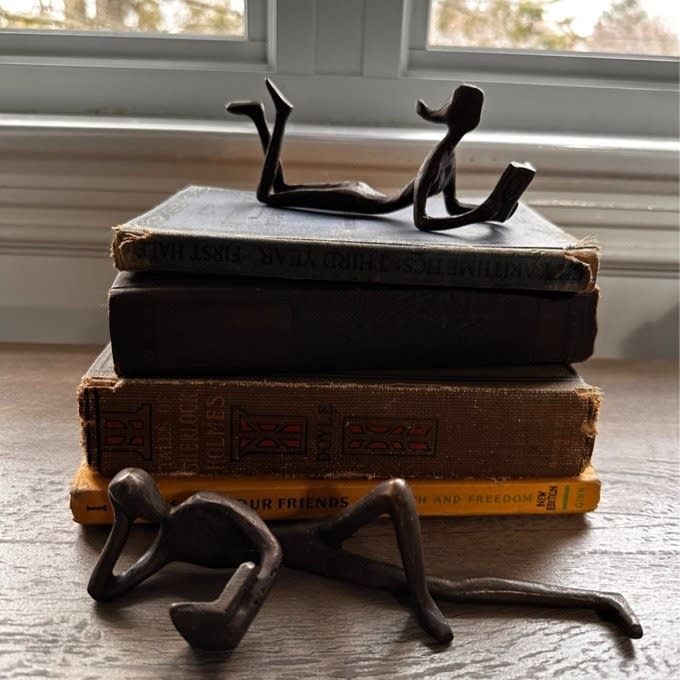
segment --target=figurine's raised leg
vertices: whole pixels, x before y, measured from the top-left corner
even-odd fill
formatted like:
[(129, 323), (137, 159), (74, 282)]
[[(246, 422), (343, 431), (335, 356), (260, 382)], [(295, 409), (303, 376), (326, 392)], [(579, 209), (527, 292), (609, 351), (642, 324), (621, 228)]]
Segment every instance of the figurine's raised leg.
[[(263, 152), (266, 156), (270, 142), (270, 134), (267, 126), (263, 104), (255, 101), (235, 101), (227, 104), (226, 109), (231, 113), (238, 115), (244, 115), (248, 117), (253, 121), (259, 136)], [(289, 188), (284, 179), (283, 174), (283, 167), (279, 160), (273, 182), (273, 188), (274, 192), (284, 191)]]
[(142, 557), (134, 564), (121, 574), (114, 574), (113, 570), (126, 542), (134, 520), (139, 518), (158, 523), (169, 516), (170, 507), (162, 498), (150, 475), (141, 469), (126, 468), (118, 473), (109, 484), (108, 493), (114, 516), (114, 520), (109, 536), (90, 578), (87, 589), (89, 594), (96, 600), (103, 601), (109, 600), (131, 589), (155, 573), (170, 561), (160, 546), (159, 535)]
[(320, 537), (325, 543), (338, 546), (360, 528), (381, 515), (388, 514), (393, 522), (404, 569), (408, 589), (413, 596), (416, 611), (426, 630), (439, 642), (448, 643), (454, 636), (446, 619), (430, 595), (426, 583), (420, 524), (413, 495), (407, 483), (400, 479), (393, 479), (380, 484), (360, 500), (336, 516), (322, 523), (317, 530)]
[[(233, 528), (239, 531), (259, 553), (259, 565), (250, 561), (242, 563), (231, 577), (220, 596), (212, 602), (187, 602), (171, 604), (170, 615), (177, 630), (191, 646), (204, 649), (221, 650), (233, 649), (239, 644), (272, 588), (274, 581), (282, 560), (281, 547), (266, 525), (253, 510), (238, 501), (220, 496), (218, 509), (224, 519), (226, 539)], [(213, 495), (198, 493), (189, 502), (200, 504), (211, 499)]]
[(279, 165), (281, 149), (287, 120), (294, 107), (270, 80), (266, 78), (265, 83), (274, 104), (276, 114), (272, 134), (267, 148), (260, 181), (257, 190), (257, 197), (260, 202), (266, 202), (271, 193), (276, 190), (274, 183)]

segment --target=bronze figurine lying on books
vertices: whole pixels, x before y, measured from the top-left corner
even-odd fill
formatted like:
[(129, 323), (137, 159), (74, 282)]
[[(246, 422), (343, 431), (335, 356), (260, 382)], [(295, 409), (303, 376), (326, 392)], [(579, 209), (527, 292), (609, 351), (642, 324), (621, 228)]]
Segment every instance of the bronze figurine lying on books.
[[(215, 601), (172, 604), (170, 612), (174, 625), (191, 646), (206, 649), (231, 650), (238, 645), (268, 595), (281, 565), (370, 587), (409, 594), (421, 624), (438, 643), (450, 643), (454, 633), (433, 598), (451, 601), (532, 604), (554, 607), (591, 608), (613, 621), (627, 637), (641, 638), (643, 629), (626, 600), (619, 594), (576, 589), (494, 578), (474, 578), (456, 581), (425, 576), (420, 525), (413, 496), (407, 483), (399, 479), (381, 482), (362, 499), (329, 519), (267, 526), (249, 506), (223, 495), (201, 491), (173, 508), (161, 496), (151, 475), (138, 468), (125, 468), (109, 484), (108, 493), (115, 517), (109, 537), (88, 583), (88, 593), (97, 600), (107, 601), (135, 587), (174, 559), (208, 567), (236, 567), (220, 596)], [(360, 528), (383, 514), (388, 514), (393, 522), (404, 568), (369, 559), (343, 549), (342, 544)], [(119, 575), (112, 572), (136, 518), (159, 523), (159, 531), (152, 545), (138, 561)]]
[[(415, 227), (425, 231), (447, 230), (473, 223), (488, 221), (504, 222), (515, 212), (519, 198), (535, 176), (535, 169), (528, 163), (510, 163), (487, 199), (477, 206), (460, 203), (456, 197), (455, 182), (456, 178), (455, 147), (465, 134), (479, 125), (484, 96), (482, 90), (471, 85), (461, 85), (454, 91), (451, 100), (435, 111), (419, 99), (416, 109), (419, 116), (429, 122), (446, 125), (449, 131), (422, 163), (414, 179), (395, 194), (384, 194), (359, 181), (318, 184), (289, 185), (285, 182), (280, 156), (286, 122), (294, 107), (270, 80), (266, 79), (266, 84), (274, 104), (276, 113), (272, 134), (267, 127), (263, 103), (251, 101), (227, 103), (227, 111), (250, 117), (256, 126), (265, 156), (262, 172), (257, 191), (258, 200), (273, 207), (302, 208), (364, 214), (385, 214), (413, 204)], [(443, 191), (446, 209), (450, 217), (437, 218), (428, 216), (426, 209), (427, 198)]]

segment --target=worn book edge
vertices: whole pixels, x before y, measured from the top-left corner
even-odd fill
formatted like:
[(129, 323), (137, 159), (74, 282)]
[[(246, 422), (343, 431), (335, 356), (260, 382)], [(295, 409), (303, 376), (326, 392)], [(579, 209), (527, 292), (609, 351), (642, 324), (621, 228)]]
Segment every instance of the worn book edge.
[[(562, 478), (459, 480), (442, 480), (420, 479), (409, 481), (420, 516), (512, 515), (521, 514), (543, 515), (584, 513), (596, 509), (600, 498), (601, 483), (593, 467), (589, 466), (579, 476)], [(170, 504), (177, 504), (198, 491), (211, 491), (231, 496), (252, 507), (265, 520), (311, 519), (331, 516), (357, 501), (377, 485), (375, 480), (249, 478), (184, 474), (154, 476), (162, 495)], [(113, 515), (107, 493), (110, 478), (100, 475), (83, 460), (74, 477), (70, 491), (70, 506), (74, 521), (83, 524), (111, 524)]]

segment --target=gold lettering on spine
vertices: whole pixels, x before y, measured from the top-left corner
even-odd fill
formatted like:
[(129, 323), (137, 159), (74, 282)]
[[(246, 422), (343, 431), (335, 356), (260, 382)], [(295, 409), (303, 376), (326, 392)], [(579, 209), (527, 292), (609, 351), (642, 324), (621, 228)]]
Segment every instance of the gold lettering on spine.
[(205, 448), (205, 461), (210, 473), (217, 473), (224, 472), (224, 466), (227, 456), (227, 437), (225, 419), (225, 398), (219, 394), (205, 399), (205, 422), (206, 426), (204, 442)]
[(193, 392), (178, 394), (178, 419), (177, 450), (179, 467), (184, 470), (197, 470), (199, 452), (198, 401), (198, 394)]
[(173, 450), (173, 434), (172, 407), (169, 401), (162, 400), (158, 400), (154, 408), (154, 413), (152, 417), (152, 423), (154, 424), (153, 441), (153, 451), (152, 456), (159, 461), (165, 461), (172, 460)]

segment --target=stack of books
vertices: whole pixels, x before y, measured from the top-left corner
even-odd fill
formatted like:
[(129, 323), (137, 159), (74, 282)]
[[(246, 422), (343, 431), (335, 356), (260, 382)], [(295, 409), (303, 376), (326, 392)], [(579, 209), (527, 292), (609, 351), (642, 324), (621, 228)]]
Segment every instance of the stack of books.
[(78, 394), (85, 456), (70, 491), (75, 521), (92, 524), (112, 521), (105, 485), (118, 470), (132, 465), (150, 471), (167, 500), (178, 502), (200, 489), (222, 492), (243, 500), (267, 519), (318, 518), (339, 511), (374, 487), (376, 478), (403, 477), (411, 483), (421, 515), (435, 515), (586, 512), (598, 504), (600, 483), (590, 465), (601, 395), (599, 388), (586, 384), (570, 365), (592, 355), (596, 331), (598, 249), (574, 239), (524, 205), (505, 224), (473, 224), (450, 232), (426, 233), (414, 228), (410, 209), (380, 219), (275, 209), (258, 204), (251, 193), (192, 185), (131, 222), (115, 228), (112, 253), (119, 272), (109, 293), (110, 344), (84, 375)]

